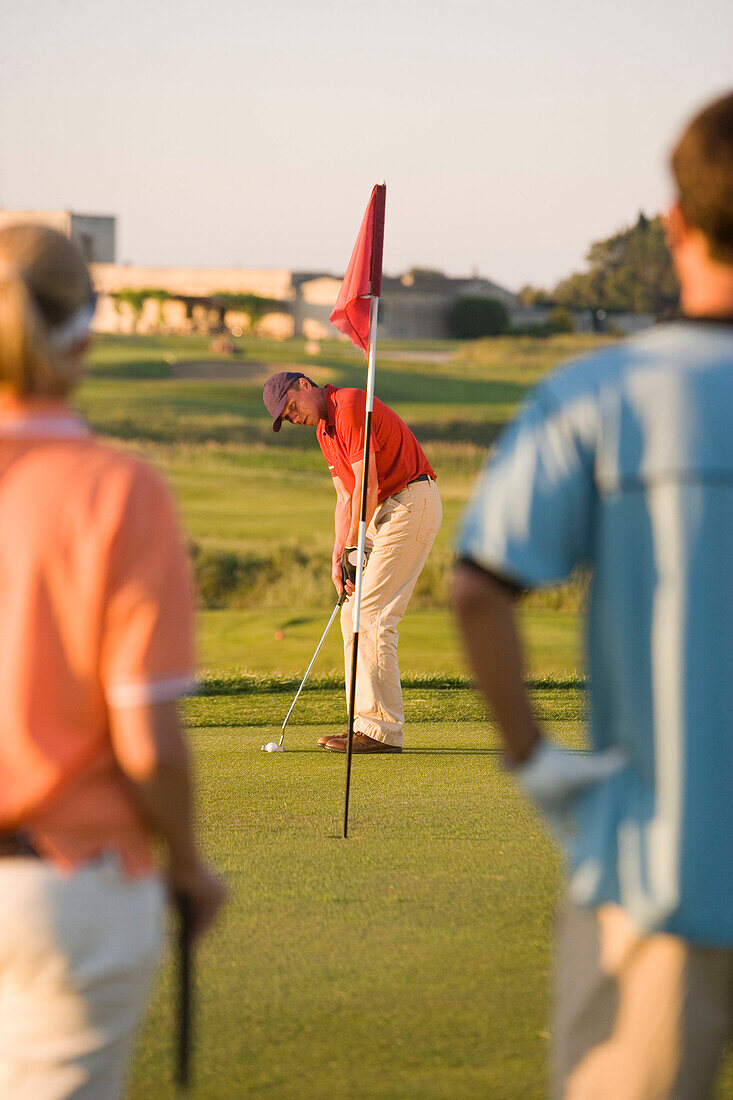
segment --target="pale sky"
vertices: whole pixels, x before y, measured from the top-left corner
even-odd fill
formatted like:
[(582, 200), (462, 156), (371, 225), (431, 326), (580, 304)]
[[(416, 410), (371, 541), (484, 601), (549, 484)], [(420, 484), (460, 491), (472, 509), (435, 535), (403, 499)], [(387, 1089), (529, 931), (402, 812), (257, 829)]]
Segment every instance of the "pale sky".
[(589, 244), (663, 207), (671, 195), (665, 162), (672, 139), (693, 110), (733, 86), (733, 4), (726, 0), (371, 0), (0, 0), (0, 205), (12, 208), (63, 208), (118, 216), (118, 260), (146, 264), (267, 267), (343, 272), (373, 183), (387, 181), (385, 271), (396, 275), (411, 266), (435, 267), (455, 275), (479, 273), (515, 290), (525, 283), (548, 286), (581, 266)]

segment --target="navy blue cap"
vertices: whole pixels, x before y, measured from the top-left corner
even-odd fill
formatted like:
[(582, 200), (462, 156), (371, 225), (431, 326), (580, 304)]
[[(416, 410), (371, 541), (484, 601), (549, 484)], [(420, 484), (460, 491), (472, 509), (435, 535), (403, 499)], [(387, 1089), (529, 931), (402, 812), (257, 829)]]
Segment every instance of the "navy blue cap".
[(281, 372), (272, 376), (266, 381), (263, 391), (263, 400), (266, 407), (273, 418), (272, 428), (274, 432), (279, 432), (282, 423), (281, 416), (287, 402), (287, 392), (299, 379), (307, 376), (299, 372)]

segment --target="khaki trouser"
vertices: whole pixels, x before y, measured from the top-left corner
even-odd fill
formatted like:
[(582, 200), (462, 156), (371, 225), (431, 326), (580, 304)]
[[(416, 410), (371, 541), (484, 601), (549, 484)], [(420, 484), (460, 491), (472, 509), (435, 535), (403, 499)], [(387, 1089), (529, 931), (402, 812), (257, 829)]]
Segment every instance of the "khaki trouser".
[[(385, 743), (402, 746), (404, 714), (397, 654), (398, 628), (413, 590), (440, 527), (442, 508), (437, 486), (433, 480), (414, 483), (378, 505), (367, 531), (367, 546), (371, 545), (371, 552), (363, 576), (358, 645), (354, 729)], [(347, 707), (349, 698), (353, 640), (353, 597), (344, 604), (341, 615), (341, 624), (344, 641)]]
[(135, 1026), (143, 1010), (160, 949), (164, 891), (158, 875), (132, 880), (123, 876), (116, 858), (110, 855), (66, 876), (38, 858), (0, 858), (0, 1098), (6, 1100), (115, 1100), (120, 1096)]
[(733, 1034), (733, 949), (696, 947), (675, 936), (661, 933), (644, 936), (635, 931), (621, 908), (607, 904), (594, 911), (569, 904), (561, 915), (558, 932), (558, 961), (554, 1080), (554, 1096), (570, 1100), (702, 1100), (710, 1096), (720, 1057), (727, 1039)]

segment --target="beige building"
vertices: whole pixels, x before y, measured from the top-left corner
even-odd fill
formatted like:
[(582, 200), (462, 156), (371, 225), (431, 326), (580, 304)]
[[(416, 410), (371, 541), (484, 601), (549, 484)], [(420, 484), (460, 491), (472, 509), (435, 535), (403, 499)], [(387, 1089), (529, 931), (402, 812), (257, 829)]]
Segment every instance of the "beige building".
[(9, 224), (21, 222), (41, 223), (56, 229), (73, 239), (80, 247), (88, 263), (101, 262), (114, 264), (116, 254), (116, 219), (112, 216), (78, 214), (71, 211), (11, 211), (0, 208), (0, 229)]
[[(341, 285), (341, 276), (276, 269), (217, 268), (141, 266), (115, 263), (115, 218), (62, 211), (0, 211), (0, 226), (16, 221), (34, 221), (49, 224), (76, 240), (87, 258), (98, 295), (94, 331), (115, 333), (192, 332), (207, 334), (225, 328), (236, 335), (255, 329), (259, 334), (279, 338), (301, 336), (313, 340), (341, 338), (328, 320)], [(457, 299), (466, 295), (500, 299), (511, 312), (518, 306), (515, 294), (483, 278), (453, 279), (433, 270), (414, 269), (397, 278), (384, 277), (379, 309), (379, 332), (384, 339), (436, 339), (449, 337), (449, 313)]]
[[(297, 336), (312, 340), (340, 338), (329, 320), (342, 278), (327, 274), (298, 273), (283, 269), (165, 268), (93, 263), (91, 271), (99, 295), (95, 329), (104, 332), (209, 332), (223, 326), (237, 334), (251, 330), (253, 320), (243, 307), (227, 305), (227, 297), (250, 295), (260, 299), (256, 329), (259, 334), (279, 338)], [(379, 309), (379, 332), (384, 339), (438, 339), (450, 337), (449, 315), (457, 299), (463, 296), (498, 298), (510, 311), (517, 306), (516, 296), (484, 278), (452, 279), (439, 273), (414, 270), (398, 278), (384, 277)], [(126, 291), (152, 291), (137, 314), (125, 299)], [(152, 292), (162, 292), (170, 297), (164, 301), (156, 300)]]
[[(275, 338), (286, 338), (294, 334), (292, 305), (295, 295), (292, 272), (286, 270), (265, 269), (156, 267), (101, 263), (89, 265), (98, 296), (94, 330), (102, 332), (149, 332), (210, 333), (224, 326), (239, 334), (251, 328), (252, 317), (240, 308), (226, 306), (227, 298), (250, 296), (261, 300), (260, 316), (257, 321), (257, 332)], [(137, 313), (130, 303), (130, 299), (146, 290), (151, 292)]]

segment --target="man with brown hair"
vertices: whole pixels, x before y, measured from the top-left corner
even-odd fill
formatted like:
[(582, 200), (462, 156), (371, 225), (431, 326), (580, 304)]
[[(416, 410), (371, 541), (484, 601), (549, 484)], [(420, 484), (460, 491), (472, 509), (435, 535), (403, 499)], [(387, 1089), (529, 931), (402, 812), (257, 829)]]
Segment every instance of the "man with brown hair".
[[(733, 1031), (733, 730), (730, 700), (733, 662), (733, 93), (702, 110), (684, 132), (671, 158), (678, 194), (667, 219), (669, 242), (681, 287), (682, 319), (586, 358), (546, 379), (502, 438), (468, 508), (458, 542), (456, 603), (468, 653), (505, 742), (509, 767), (567, 848), (570, 896), (559, 921), (554, 1094), (573, 1100), (685, 1100), (709, 1096), (722, 1049)], [(514, 600), (518, 591), (562, 581), (580, 564), (591, 570), (587, 634), (592, 752), (570, 753), (546, 741), (524, 688)]]
[[(716, 101), (703, 110), (685, 130), (670, 158), (679, 196), (670, 214), (674, 234), (683, 224), (702, 235), (708, 259), (722, 266), (721, 274), (726, 285), (730, 277), (729, 267), (733, 263), (733, 103), (733, 93)], [(686, 304), (685, 312), (692, 315), (696, 308), (689, 301), (689, 295), (695, 291), (695, 279), (685, 281)], [(723, 313), (730, 312), (729, 300), (724, 297), (720, 304)]]

